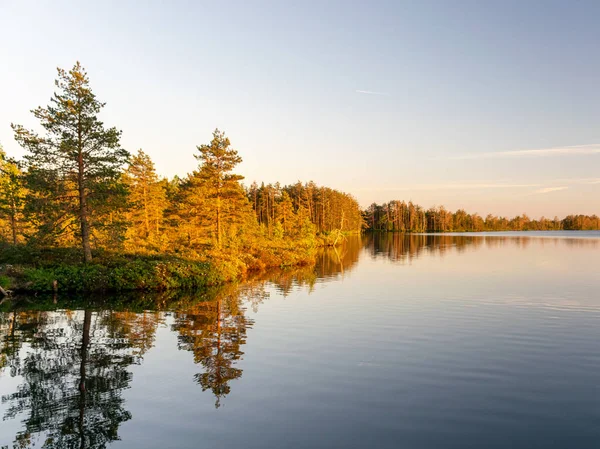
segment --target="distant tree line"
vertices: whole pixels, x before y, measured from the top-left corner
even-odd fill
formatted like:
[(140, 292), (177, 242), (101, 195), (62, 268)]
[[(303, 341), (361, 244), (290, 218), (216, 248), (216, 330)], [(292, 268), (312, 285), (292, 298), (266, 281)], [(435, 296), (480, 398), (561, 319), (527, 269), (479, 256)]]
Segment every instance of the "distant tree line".
[(269, 255), (263, 248), (286, 248), (290, 250), (310, 252), (319, 243), (328, 242), (327, 236), (362, 230), (362, 210), (351, 195), (311, 183), (287, 186), (256, 184), (245, 187), (235, 169), (242, 159), (223, 132), (215, 130), (211, 142), (197, 147), (198, 168), (184, 178), (163, 179), (157, 174), (153, 161), (141, 149), (133, 156), (120, 145), (121, 131), (100, 121), (99, 114), (104, 106), (92, 91), (86, 71), (78, 62), (70, 71), (59, 69), (55, 92), (48, 106), (32, 110), (40, 132), (13, 123), (15, 139), (25, 150), (24, 160), (18, 162), (10, 158), (0, 149), (0, 243), (15, 244), (25, 243), (40, 247), (80, 246), (85, 262), (93, 261), (92, 248), (152, 253), (177, 253), (196, 258), (208, 252), (226, 252), (265, 258)]
[(452, 212), (442, 206), (425, 209), (418, 205), (408, 202), (394, 200), (380, 205), (372, 204), (364, 213), (364, 219), (368, 229), (376, 231), (407, 232), (460, 232), (501, 231), (526, 231), (535, 230), (542, 231), (565, 230), (600, 230), (600, 217), (593, 215), (570, 215), (562, 219), (555, 217), (551, 219), (543, 217), (536, 220), (529, 217), (525, 214), (511, 218), (500, 217), (489, 214), (484, 218), (476, 213), (470, 214), (462, 209)]

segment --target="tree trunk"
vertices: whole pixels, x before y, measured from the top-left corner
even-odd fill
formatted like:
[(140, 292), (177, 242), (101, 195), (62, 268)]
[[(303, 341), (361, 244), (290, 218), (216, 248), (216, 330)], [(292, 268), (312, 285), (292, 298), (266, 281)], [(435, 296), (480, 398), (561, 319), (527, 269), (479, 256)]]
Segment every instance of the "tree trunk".
[(84, 259), (86, 263), (92, 261), (92, 256), (90, 242), (90, 231), (88, 219), (87, 202), (84, 183), (84, 171), (83, 156), (80, 151), (78, 159), (78, 179), (79, 201), (79, 216), (81, 228), (81, 241), (84, 254)]
[(221, 198), (217, 196), (217, 203), (216, 218), (217, 238), (217, 246), (220, 247), (221, 243)]
[(11, 206), (11, 212), (10, 219), (12, 235), (13, 245), (17, 245), (17, 228), (16, 211), (16, 207), (13, 199)]
[(145, 234), (146, 238), (150, 235), (150, 231), (149, 220), (147, 194), (146, 186), (144, 186), (143, 191), (144, 209), (145, 229), (146, 233)]
[(91, 316), (92, 312), (89, 310), (85, 310), (84, 315), (83, 333), (81, 351), (80, 374), (79, 391), (80, 389), (79, 414), (80, 447), (85, 448), (85, 425), (84, 421), (85, 417), (86, 399), (86, 389), (85, 385), (86, 377), (86, 367), (90, 338)]
[[(220, 364), (221, 354), (221, 299), (219, 298), (217, 302), (217, 352), (215, 356), (218, 365)], [(216, 385), (221, 386), (222, 382), (220, 378), (221, 370), (219, 366), (217, 366), (216, 374), (217, 378), (216, 381)], [(217, 395), (217, 399), (215, 404), (215, 408), (220, 408), (220, 395), (221, 394)]]

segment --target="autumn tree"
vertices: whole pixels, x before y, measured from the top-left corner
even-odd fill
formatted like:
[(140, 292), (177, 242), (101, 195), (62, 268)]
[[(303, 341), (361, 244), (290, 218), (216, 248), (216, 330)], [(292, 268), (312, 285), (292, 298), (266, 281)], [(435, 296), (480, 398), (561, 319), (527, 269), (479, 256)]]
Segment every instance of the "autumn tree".
[(208, 231), (209, 236), (216, 242), (217, 247), (221, 246), (225, 235), (231, 232), (233, 227), (239, 227), (247, 223), (252, 216), (250, 206), (240, 182), (244, 177), (231, 172), (242, 160), (235, 149), (231, 148), (229, 140), (224, 133), (216, 129), (213, 133), (213, 138), (210, 144), (198, 146), (199, 154), (194, 156), (201, 162), (199, 168), (190, 175), (185, 187), (184, 196), (182, 207), (188, 212), (189, 224), (195, 226), (197, 230), (203, 229)]
[(91, 90), (88, 75), (78, 61), (69, 72), (58, 68), (58, 77), (55, 83), (57, 89), (47, 107), (40, 107), (31, 111), (45, 132), (42, 136), (17, 124), (12, 125), (17, 142), (27, 151), (25, 158), (27, 170), (27, 188), (32, 192), (30, 206), (44, 218), (41, 223), (42, 229), (53, 234), (64, 232), (74, 224), (79, 228), (79, 238), (85, 261), (92, 261), (91, 235), (94, 228), (103, 226), (103, 217), (107, 216), (107, 205), (120, 205), (118, 198), (126, 194), (120, 179), (121, 169), (128, 159), (129, 153), (120, 146), (121, 132), (115, 128), (106, 128), (98, 116), (105, 104), (99, 101)]
[(21, 223), (25, 192), (20, 169), (15, 161), (8, 158), (0, 145), (0, 218), (7, 222), (11, 241), (15, 246), (18, 242), (18, 236)]
[(132, 244), (137, 245), (148, 243), (158, 243), (165, 209), (167, 204), (165, 186), (156, 173), (154, 164), (148, 155), (140, 149), (137, 154), (132, 156), (129, 166), (124, 176), (124, 180), (128, 188), (130, 205), (127, 214), (130, 227), (127, 234)]
[(278, 221), (281, 225), (285, 235), (290, 235), (297, 224), (296, 215), (295, 215), (292, 201), (289, 195), (286, 191), (283, 191), (280, 201), (277, 205), (276, 212), (276, 217)]

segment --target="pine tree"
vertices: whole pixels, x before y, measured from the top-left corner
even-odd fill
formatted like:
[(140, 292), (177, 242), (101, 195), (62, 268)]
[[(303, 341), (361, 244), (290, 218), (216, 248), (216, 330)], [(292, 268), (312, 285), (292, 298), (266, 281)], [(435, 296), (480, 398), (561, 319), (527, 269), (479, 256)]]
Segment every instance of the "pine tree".
[(15, 245), (18, 243), (18, 235), (20, 230), (25, 192), (22, 181), (21, 172), (16, 162), (6, 157), (7, 156), (0, 145), (0, 219), (7, 222), (7, 226), (9, 230), (11, 242)]
[(167, 203), (165, 187), (156, 173), (154, 164), (148, 155), (140, 149), (137, 154), (133, 156), (124, 177), (125, 183), (128, 187), (130, 205), (127, 216), (130, 226), (128, 234), (135, 246), (146, 243), (157, 243), (160, 236), (164, 212)]
[(118, 197), (125, 196), (125, 191), (120, 180), (120, 171), (130, 155), (120, 145), (121, 132), (114, 128), (106, 128), (97, 116), (106, 104), (100, 102), (90, 88), (88, 75), (78, 61), (69, 72), (58, 68), (58, 78), (55, 82), (57, 90), (46, 108), (40, 107), (31, 112), (46, 132), (42, 136), (19, 125), (12, 124), (16, 139), (28, 153), (25, 158), (28, 171), (27, 186), (31, 193), (31, 205), (41, 218), (41, 229), (55, 234), (65, 231), (73, 223), (78, 225), (81, 245), (86, 263), (92, 260), (90, 239), (93, 228), (104, 226), (103, 218), (110, 216), (109, 210), (119, 205)]
[(206, 228), (218, 247), (222, 244), (224, 236), (228, 234), (232, 226), (242, 226), (252, 217), (250, 206), (240, 182), (244, 177), (231, 173), (242, 160), (237, 151), (231, 148), (229, 139), (217, 129), (213, 133), (213, 138), (210, 144), (198, 146), (199, 154), (194, 156), (200, 161), (200, 168), (190, 175), (185, 190), (185, 198), (182, 205), (189, 211), (189, 224), (195, 224), (197, 229)]
[(279, 203), (278, 203), (276, 211), (278, 223), (281, 223), (282, 228), (285, 235), (290, 235), (293, 229), (297, 224), (292, 201), (289, 195), (286, 191), (283, 191)]

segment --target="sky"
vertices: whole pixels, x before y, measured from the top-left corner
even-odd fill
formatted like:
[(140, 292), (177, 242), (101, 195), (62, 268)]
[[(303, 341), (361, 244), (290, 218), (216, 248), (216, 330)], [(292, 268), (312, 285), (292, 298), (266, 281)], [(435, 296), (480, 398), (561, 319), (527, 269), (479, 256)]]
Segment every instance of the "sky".
[(104, 1), (100, 2), (0, 0), (0, 143), (10, 155), (21, 158), (23, 151), (13, 140), (11, 122), (36, 129), (30, 109), (50, 103), (57, 67), (71, 68), (78, 59), (87, 70), (95, 93), (106, 105), (101, 116), (106, 125), (122, 129), (122, 145), (132, 153), (141, 148), (152, 157), (161, 176), (185, 175), (196, 167), (196, 146), (210, 141), (214, 128), (224, 131), (245, 161), (238, 167), (247, 184), (256, 181), (289, 183), (308, 180), (354, 194), (362, 206), (397, 199), (485, 214), (561, 217), (570, 213), (600, 214), (600, 59), (598, 55), (600, 2), (594, 1), (349, 1), (237, 1), (217, 2), (187, 1)]

